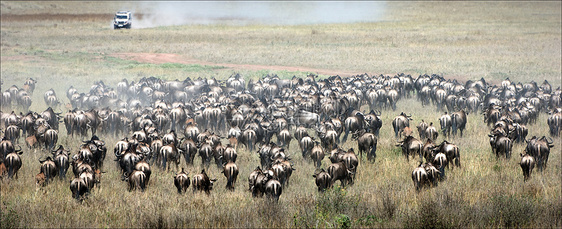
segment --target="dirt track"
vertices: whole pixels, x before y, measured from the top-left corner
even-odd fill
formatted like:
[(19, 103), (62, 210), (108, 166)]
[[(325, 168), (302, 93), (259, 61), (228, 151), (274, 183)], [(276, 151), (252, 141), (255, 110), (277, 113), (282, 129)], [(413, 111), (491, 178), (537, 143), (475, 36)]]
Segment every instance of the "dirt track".
[(304, 72), (311, 72), (322, 75), (331, 75), (350, 76), (358, 73), (347, 72), (343, 71), (324, 69), (318, 69), (303, 67), (293, 66), (257, 65), (239, 64), (217, 63), (202, 61), (176, 54), (162, 53), (115, 53), (108, 56), (137, 61), (143, 63), (150, 63), (157, 64), (170, 63), (191, 64), (195, 64), (211, 66), (220, 66), (236, 70), (253, 70), (251, 71), (262, 70), (287, 71), (295, 72), (297, 71)]

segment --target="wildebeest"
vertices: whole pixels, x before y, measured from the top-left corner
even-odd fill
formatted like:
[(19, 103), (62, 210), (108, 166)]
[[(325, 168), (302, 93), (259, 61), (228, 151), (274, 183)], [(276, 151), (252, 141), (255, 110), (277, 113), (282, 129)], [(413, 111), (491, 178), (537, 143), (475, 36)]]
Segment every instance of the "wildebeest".
[(433, 149), (435, 146), (435, 145), (434, 141), (428, 138), (427, 139), (423, 146), (422, 150), (422, 154), (426, 161), (427, 162), (431, 162), (433, 159), (435, 155), (433, 151)]
[(128, 191), (138, 190), (139, 189), (143, 192), (145, 191), (147, 182), (146, 178), (146, 174), (144, 172), (136, 170), (134, 170), (129, 174), (125, 173), (124, 176), (126, 178), (122, 179), (128, 182)]
[(441, 172), (430, 162), (426, 163), (425, 162), (422, 166), (426, 171), (428, 182), (429, 185), (432, 186), (437, 186), (438, 184), (438, 180), (440, 180)]
[[(164, 170), (169, 171), (170, 168), (172, 163), (172, 161), (175, 166), (177, 171), (179, 166), (180, 160), (180, 153), (174, 144), (168, 144), (170, 145), (165, 145), (161, 148), (159, 157), (161, 161), (160, 167)], [(167, 164), (168, 162), (169, 160), (169, 164)]]
[(189, 187), (191, 182), (189, 177), (188, 176), (189, 172), (185, 172), (183, 167), (181, 171), (182, 172), (176, 174), (174, 177), (174, 184), (179, 194), (185, 193)]
[(257, 192), (255, 189), (256, 180), (257, 180), (259, 176), (263, 175), (263, 172), (259, 166), (251, 172), (248, 178), (248, 183), (249, 185), (248, 190), (253, 193), (254, 197), (256, 196)]
[(251, 152), (253, 152), (255, 144), (256, 144), (257, 140), (257, 136), (255, 131), (251, 129), (245, 129), (240, 137), (239, 142), (245, 145), (246, 148)]
[(48, 157), (47, 157), (43, 160), (39, 159), (39, 161), (41, 164), (40, 170), (44, 175), (46, 184), (48, 184), (52, 178), (53, 179), (56, 176), (57, 172), (55, 163), (49, 155)]
[(512, 124), (513, 128), (508, 135), (509, 138), (515, 143), (521, 143), (525, 141), (527, 134), (528, 136), (528, 130), (526, 126), (518, 123), (514, 123)]
[(422, 118), (421, 122), (415, 127), (417, 128), (420, 139), (424, 139), (429, 138), (426, 135), (426, 130), (428, 127), (428, 125)]
[(282, 147), (287, 147), (285, 148), (289, 149), (292, 138), (288, 129), (284, 128), (286, 129), (283, 129), (277, 134), (278, 144), (279, 145)]
[(556, 109), (552, 112), (550, 112), (550, 116), (548, 117), (547, 121), (549, 128), (549, 132), (551, 136), (558, 137), (562, 128), (562, 114), (559, 109)]
[(360, 130), (358, 131), (352, 135), (352, 138), (357, 140), (359, 152), (360, 154), (360, 158), (364, 158), (362, 156), (363, 152), (367, 152), (367, 157), (369, 161), (374, 162), (376, 158), (377, 139), (375, 135), (371, 133), (364, 130)]
[(365, 115), (365, 120), (367, 124), (366, 127), (366, 131), (372, 133), (376, 136), (380, 135), (379, 134), (380, 129), (382, 126), (382, 121), (380, 117), (380, 113), (379, 111), (377, 115), (374, 110), (371, 110), (369, 114)]
[(355, 168), (348, 168), (345, 163), (345, 162), (341, 161), (340, 162), (331, 164), (327, 169), (328, 173), (331, 178), (330, 185), (331, 187), (338, 179), (340, 182), (342, 187), (344, 187), (349, 184), (349, 185), (353, 184), (353, 180), (354, 174), (353, 169)]
[(276, 202), (278, 202), (279, 198), (282, 193), (282, 185), (279, 181), (274, 178), (268, 180), (265, 186), (265, 193), (268, 198), (273, 200)]
[(395, 138), (398, 138), (399, 135), (405, 127), (409, 127), (409, 120), (413, 120), (411, 119), (411, 115), (409, 116), (402, 112), (402, 113), (394, 118), (392, 122), (393, 129), (395, 134)]
[(315, 164), (317, 168), (321, 167), (322, 161), (325, 156), (324, 151), (319, 142), (317, 141), (314, 142), (314, 147), (312, 148), (311, 153), (310, 155), (313, 162), (315, 162)]
[(186, 164), (191, 165), (193, 164), (193, 161), (198, 150), (195, 143), (192, 139), (188, 138), (186, 138), (182, 140), (178, 148), (179, 149), (182, 151)]
[(365, 124), (365, 119), (364, 115), (360, 112), (350, 109), (345, 113), (349, 116), (344, 120), (345, 133), (342, 142), (345, 142), (347, 139), (347, 137), (350, 132), (352, 133), (364, 128)]
[(94, 172), (92, 171), (86, 171), (81, 173), (80, 173), (78, 177), (83, 179), (86, 185), (90, 191), (92, 190), (95, 184), (94, 176)]
[(294, 124), (298, 126), (303, 125), (310, 128), (311, 127), (315, 126), (320, 123), (320, 116), (316, 113), (303, 110), (299, 110), (295, 115), (295, 122)]
[(87, 193), (89, 193), (89, 189), (85, 182), (83, 178), (75, 177), (74, 179), (70, 181), (70, 189), (72, 193), (73, 198), (74, 198), (77, 200), (82, 200)]
[(4, 159), (4, 163), (8, 172), (8, 179), (12, 179), (14, 175), (17, 180), (18, 176), (18, 172), (19, 170), (22, 166), (22, 161), (19, 155), (23, 154), (22, 153), (21, 150), (16, 150), (12, 152), (7, 154), (6, 158)]
[(455, 112), (451, 114), (451, 124), (452, 132), (453, 136), (456, 136), (457, 130), (457, 129), (460, 130), (460, 134), (461, 138), (463, 136), (463, 132), (465, 128), (467, 121), (467, 114), (464, 110), (460, 110), (462, 111)]
[(204, 168), (201, 172), (202, 173), (194, 175), (192, 182), (193, 191), (194, 193), (199, 190), (200, 191), (204, 191), (208, 196), (213, 187), (213, 183), (218, 179), (210, 179), (207, 174)]
[(185, 132), (185, 137), (194, 141), (194, 142), (197, 141), (197, 137), (200, 133), (199, 129), (193, 119), (188, 119), (187, 121), (186, 119), (186, 124), (184, 132)]
[(505, 136), (501, 133), (495, 132), (493, 135), (489, 134), (490, 139), (490, 143), (493, 144), (492, 147), (492, 152), (496, 154), (496, 158), (499, 158), (500, 155), (504, 155), (508, 160), (510, 157), (513, 144), (511, 139)]
[(331, 187), (332, 184), (331, 181), (332, 180), (330, 175), (323, 169), (322, 169), (316, 173), (313, 174), (314, 179), (315, 177), (315, 182), (319, 192), (323, 192), (327, 189)]
[(309, 135), (306, 128), (302, 125), (297, 127), (294, 133), (294, 136), (298, 143), (300, 144), (301, 139), (306, 136), (310, 136)]
[(200, 144), (199, 149), (199, 156), (201, 157), (202, 165), (206, 168), (208, 168), (211, 160), (213, 157), (213, 153), (212, 142), (209, 140), (205, 140), (204, 142)]
[(34, 90), (35, 90), (35, 86), (37, 82), (38, 81), (32, 78), (27, 78), (25, 82), (24, 81), (24, 86), (21, 88), (31, 94), (33, 94)]
[(45, 147), (48, 151), (52, 150), (57, 143), (58, 141), (58, 131), (57, 131), (53, 129), (48, 129), (45, 133), (44, 137), (45, 143), (44, 141)]
[(135, 147), (130, 147), (125, 153), (117, 157), (117, 159), (116, 159), (119, 163), (121, 170), (129, 175), (132, 173), (136, 164), (137, 163), (145, 157), (142, 154), (140, 155), (135, 152), (133, 148)]
[(309, 156), (313, 147), (314, 147), (314, 140), (313, 138), (309, 136), (304, 136), (299, 143), (299, 145), (301, 149), (302, 157), (305, 159), (309, 159)]
[(227, 180), (226, 188), (229, 190), (234, 191), (234, 188), (237, 178), (239, 172), (238, 167), (234, 162), (230, 161), (229, 162), (224, 165), (223, 164), (223, 169), (222, 173), (223, 173)]
[(430, 122), (429, 126), (425, 129), (425, 137), (431, 139), (433, 141), (435, 141), (437, 138), (439, 134), (437, 129), (433, 126), (433, 122)]
[(51, 107), (48, 107), (46, 110), (41, 113), (41, 117), (46, 120), (50, 127), (58, 131), (59, 119), (59, 117), (60, 113), (55, 113)]
[(238, 155), (235, 148), (233, 147), (229, 144), (227, 144), (227, 145), (224, 149), (224, 151), (222, 155), (222, 161), (227, 162), (229, 161), (236, 162), (236, 160)]
[(439, 179), (442, 180), (445, 178), (445, 174), (444, 170), (445, 166), (448, 166), (448, 162), (445, 154), (441, 153), (437, 153), (433, 159), (432, 162), (432, 164), (436, 166), (440, 173)]
[(524, 152), (524, 154), (522, 153), (521, 155), (521, 159), (520, 163), (519, 163), (523, 173), (525, 183), (530, 177), (535, 164), (535, 162), (534, 157)]
[(421, 141), (417, 139), (412, 136), (407, 136), (406, 138), (400, 141), (399, 140), (397, 145), (395, 146), (401, 146), (403, 155), (406, 157), (407, 161), (409, 161), (409, 157), (410, 155), (414, 158), (415, 158), (415, 154), (416, 152), (419, 156), (421, 161), (422, 159), (422, 153), (423, 145), (424, 145)]
[(529, 140), (527, 141), (527, 145), (525, 149), (525, 153), (526, 152), (535, 158), (536, 164), (539, 171), (544, 171), (542, 170), (546, 168), (550, 152), (550, 148), (554, 147), (552, 138), (550, 142), (547, 140), (545, 136), (538, 138), (534, 136)]
[(63, 119), (67, 133), (68, 136), (74, 136), (74, 133), (76, 129), (75, 126), (75, 116), (76, 118), (75, 110), (69, 110), (65, 115), (63, 118)]
[(461, 167), (460, 158), (460, 152), (459, 148), (455, 144), (449, 143), (449, 142), (445, 140), (440, 144), (436, 146), (431, 150), (433, 150), (435, 155), (439, 154), (437, 153), (442, 153), (446, 155), (447, 161), (450, 163), (447, 163), (447, 168), (449, 168), (449, 164), (454, 162), (454, 165), (460, 168)]
[(150, 180), (151, 172), (152, 174), (150, 166), (145, 160), (145, 158), (142, 158), (140, 161), (135, 164), (134, 170), (141, 171), (145, 174), (146, 178), (146, 184), (148, 184)]
[(427, 185), (427, 181), (428, 181), (426, 170), (420, 165), (412, 171), (412, 175), (411, 175), (414, 186), (418, 192), (424, 187)]
[(5, 134), (5, 138), (15, 144), (16, 144), (19, 142), (20, 134), (20, 129), (18, 125), (8, 125), (10, 126), (6, 127)]
[[(3, 137), (1, 142), (0, 140), (0, 155), (2, 158), (6, 158), (6, 156), (10, 153), (14, 152), (15, 151), (14, 144), (9, 140), (4, 137)], [(20, 150), (21, 152), (21, 148), (20, 146)]]
[(450, 115), (446, 112), (444, 112), (446, 113), (439, 118), (439, 119), (442, 132), (444, 137), (449, 137), (450, 135), (452, 124), (452, 120)]

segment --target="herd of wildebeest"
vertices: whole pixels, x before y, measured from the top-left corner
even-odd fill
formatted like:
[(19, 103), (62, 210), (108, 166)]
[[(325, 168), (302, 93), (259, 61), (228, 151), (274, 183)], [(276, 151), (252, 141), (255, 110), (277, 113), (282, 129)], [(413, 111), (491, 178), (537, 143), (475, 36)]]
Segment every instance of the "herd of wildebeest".
[[(489, 136), (491, 149), (498, 159), (511, 157), (513, 143), (527, 144), (519, 161), (526, 182), (535, 166), (541, 171), (546, 169), (550, 150), (553, 146), (552, 138), (544, 136), (527, 138), (527, 126), (535, 123), (540, 112), (548, 114), (549, 135), (558, 138), (562, 124), (561, 88), (554, 90), (546, 80), (539, 86), (536, 82), (516, 83), (506, 79), (499, 85), (490, 85), (483, 79), (462, 83), (435, 75), (420, 75), (416, 78), (410, 75), (400, 74), (393, 76), (361, 74), (349, 77), (333, 76), (320, 80), (312, 74), (304, 78), (281, 79), (275, 75), (267, 75), (258, 80), (245, 81), (239, 74), (234, 74), (224, 81), (213, 79), (191, 79), (168, 81), (153, 77), (143, 78), (136, 82), (121, 81), (113, 88), (100, 81), (95, 82), (88, 92), (80, 92), (71, 86), (66, 93), (69, 103), (63, 104), (52, 88), (44, 93), (44, 101), (49, 108), (40, 113), (28, 110), (37, 80), (29, 78), (21, 88), (14, 85), (2, 93), (2, 107), (1, 120), (2, 130), (0, 176), (9, 179), (17, 179), (23, 150), (19, 138), (24, 136), (26, 148), (40, 150), (49, 154), (39, 160), (40, 173), (36, 175), (36, 186), (41, 188), (57, 177), (64, 181), (68, 168), (72, 167), (73, 177), (70, 182), (72, 197), (81, 200), (100, 182), (107, 150), (105, 143), (100, 137), (116, 137), (120, 139), (113, 148), (116, 162), (130, 191), (137, 189), (146, 191), (154, 165), (164, 171), (176, 171), (173, 182), (179, 194), (186, 192), (190, 185), (194, 192), (200, 190), (209, 194), (216, 179), (209, 177), (205, 171), (213, 161), (227, 179), (226, 189), (233, 190), (238, 177), (237, 150), (242, 146), (259, 157), (260, 163), (248, 176), (249, 190), (254, 197), (266, 196), (278, 201), (284, 187), (288, 186), (294, 169), (293, 160), (304, 160), (317, 166), (315, 171), (310, 171), (320, 192), (331, 188), (338, 179), (341, 186), (352, 185), (360, 161), (375, 163), (379, 131), (383, 124), (380, 115), (381, 110), (395, 112), (397, 100), (414, 96), (424, 106), (434, 106), (442, 115), (439, 119), (439, 125), (422, 121), (414, 128), (410, 127), (411, 116), (401, 112), (391, 123), (396, 143), (407, 160), (419, 157), (420, 165), (413, 169), (411, 176), (416, 190), (435, 186), (445, 178), (445, 169), (461, 168), (461, 151), (458, 146), (448, 141), (458, 134), (462, 137), (469, 115), (475, 121), (482, 121), (476, 114), (481, 113), (484, 121), (491, 129)], [(58, 144), (59, 123), (63, 123), (69, 139), (83, 142), (78, 150)], [(193, 165), (196, 154), (200, 156), (203, 170), (194, 176), (179, 166), (182, 156), (188, 166)], [(297, 141), (301, 155), (289, 155), (289, 146), (292, 139)], [(357, 142), (357, 153), (353, 148), (343, 149), (339, 146), (348, 141), (349, 133), (352, 140)], [(331, 163), (326, 169), (322, 168), (322, 161), (327, 155)], [(440, 134), (446, 138), (441, 143), (435, 142)], [(368, 107), (369, 112), (361, 111), (361, 107)], [(65, 114), (54, 112), (66, 110)]]

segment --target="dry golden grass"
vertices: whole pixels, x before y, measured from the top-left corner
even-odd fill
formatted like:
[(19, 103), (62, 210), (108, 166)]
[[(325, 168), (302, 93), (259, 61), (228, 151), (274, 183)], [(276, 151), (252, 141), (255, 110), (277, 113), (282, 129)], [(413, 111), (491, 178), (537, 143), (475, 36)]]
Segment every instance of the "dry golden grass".
[[(94, 81), (101, 80), (112, 87), (123, 78), (136, 81), (146, 75), (166, 79), (179, 79), (205, 77), (224, 79), (235, 71), (248, 78), (257, 78), (269, 73), (276, 73), (283, 77), (304, 76), (303, 72), (238, 70), (192, 65), (147, 64), (110, 57), (112, 53), (132, 52), (147, 53), (175, 53), (198, 60), (219, 63), (294, 66), (373, 74), (410, 73), (414, 76), (425, 73), (439, 73), (446, 77), (464, 80), (484, 78), (493, 83), (508, 77), (515, 81), (527, 82), (532, 79), (539, 83), (547, 78), (555, 88), (561, 84), (561, 39), (560, 2), (505, 2), (491, 3), (427, 2), (405, 3), (390, 2), (387, 17), (379, 23), (282, 26), (257, 25), (243, 26), (211, 25), (205, 26), (193, 25), (112, 31), (109, 20), (73, 21), (67, 20), (1, 21), (2, 91), (13, 84), (21, 86), (27, 77), (34, 77), (38, 82), (31, 109), (39, 112), (46, 109), (41, 94), (51, 87), (65, 104), (65, 92), (72, 85), (82, 92), (86, 92)], [(18, 180), (0, 182), (0, 226), (5, 227), (335, 227), (542, 227), (560, 227), (562, 210), (561, 141), (557, 138), (549, 160), (549, 167), (542, 173), (534, 171), (531, 180), (524, 183), (518, 161), (524, 146), (515, 144), (512, 160), (497, 160), (491, 153), (487, 136), (488, 130), (479, 114), (470, 114), (465, 137), (451, 140), (460, 146), (463, 168), (447, 171), (448, 179), (435, 188), (416, 194), (410, 176), (416, 162), (407, 163), (397, 148), (390, 125), (392, 119), (401, 111), (412, 114), (414, 125), (422, 119), (436, 123), (439, 116), (434, 107), (422, 107), (413, 100), (400, 100), (396, 112), (382, 111), (383, 122), (375, 164), (360, 162), (355, 185), (344, 190), (336, 189), (323, 195), (317, 193), (312, 174), (315, 167), (301, 160), (294, 140), (290, 152), (295, 158), (295, 169), (289, 188), (283, 190), (278, 206), (261, 199), (253, 199), (247, 189), (247, 176), (259, 163), (258, 156), (242, 148), (239, 152), (240, 175), (234, 192), (225, 191), (226, 180), (213, 165), (209, 176), (219, 178), (211, 195), (188, 193), (180, 197), (173, 186), (172, 173), (155, 168), (147, 192), (127, 192), (125, 183), (121, 181), (111, 148), (118, 139), (102, 136), (109, 149), (101, 185), (81, 204), (71, 198), (68, 181), (56, 181), (36, 193), (33, 177), (39, 172), (39, 159), (46, 152), (25, 150)], [(63, 13), (76, 8), (79, 13), (103, 14), (114, 9), (101, 3), (91, 3), (86, 7), (77, 7), (75, 2), (56, 3), (56, 7), (40, 2), (1, 2), (2, 14)], [(541, 113), (537, 123), (529, 126), (529, 136), (547, 135), (546, 114)], [(76, 150), (80, 139), (69, 139), (61, 127), (59, 143)], [(196, 158), (196, 167), (186, 167), (191, 176), (200, 171), (200, 159)], [(343, 147), (357, 147), (355, 142), (350, 140)], [(330, 163), (326, 158), (323, 167)]]
[[(291, 178), (291, 185), (284, 191), (277, 206), (262, 199), (253, 199), (247, 188), (247, 176), (259, 163), (258, 156), (241, 148), (239, 154), (240, 175), (234, 193), (225, 189), (226, 180), (213, 164), (209, 171), (210, 176), (218, 178), (211, 195), (195, 194), (190, 191), (184, 195), (178, 195), (173, 184), (173, 173), (154, 168), (150, 183), (146, 192), (127, 192), (125, 183), (120, 180), (120, 174), (111, 150), (109, 150), (104, 169), (107, 173), (102, 178), (101, 188), (97, 189), (81, 204), (71, 198), (68, 181), (56, 181), (36, 193), (33, 177), (39, 170), (38, 158), (47, 154), (39, 150), (35, 152), (26, 150), (23, 156), (23, 166), (18, 180), (2, 181), (1, 185), (3, 224), (19, 227), (133, 227), (285, 227), (339, 227), (347, 222), (352, 227), (425, 227), (429, 225), (427, 220), (432, 220), (448, 227), (560, 226), (560, 218), (554, 217), (560, 213), (561, 171), (560, 139), (555, 139), (555, 147), (551, 152), (548, 169), (542, 173), (534, 171), (531, 180), (525, 183), (518, 162), (524, 145), (514, 145), (512, 160), (497, 160), (492, 154), (485, 135), (489, 130), (483, 123), (480, 115), (470, 114), (464, 138), (450, 139), (461, 148), (462, 169), (446, 170), (447, 179), (437, 187), (416, 194), (409, 174), (418, 163), (412, 160), (408, 164), (396, 147), (390, 123), (397, 112), (385, 111), (382, 116), (384, 124), (379, 139), (376, 162), (372, 164), (365, 161), (360, 162), (355, 184), (343, 190), (338, 189), (322, 194), (317, 193), (313, 178), (314, 165), (303, 161), (294, 141), (289, 152), (294, 158), (296, 171)], [(436, 122), (439, 115), (433, 112), (421, 112), (430, 108), (423, 108), (413, 100), (405, 100), (398, 103), (398, 109), (412, 114), (414, 125), (422, 119)], [(536, 125), (529, 125), (530, 135), (545, 135), (546, 115), (542, 113)], [(79, 139), (68, 139), (61, 128), (61, 144), (74, 149), (78, 148)], [(200, 160), (197, 156), (194, 167), (181, 163), (192, 175), (200, 171)], [(102, 136), (110, 148), (119, 139)], [(343, 147), (357, 147), (355, 141), (348, 141)], [(329, 163), (327, 157), (323, 162), (324, 169)], [(426, 212), (425, 208), (431, 208), (431, 214)]]

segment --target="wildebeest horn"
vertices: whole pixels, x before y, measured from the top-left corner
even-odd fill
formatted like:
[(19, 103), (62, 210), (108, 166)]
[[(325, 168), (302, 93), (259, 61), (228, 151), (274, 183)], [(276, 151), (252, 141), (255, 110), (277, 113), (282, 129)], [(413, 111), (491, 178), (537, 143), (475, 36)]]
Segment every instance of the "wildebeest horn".
[(18, 152), (21, 152), (22, 150), (21, 146), (17, 145), (19, 148), (17, 151), (16, 149), (14, 150), (16, 153), (23, 154)]

